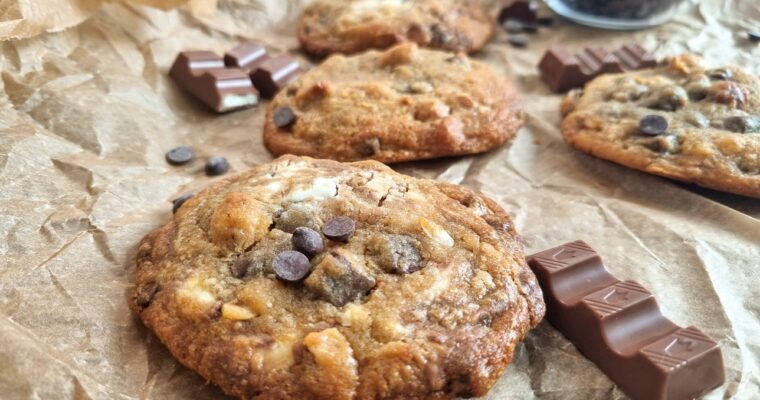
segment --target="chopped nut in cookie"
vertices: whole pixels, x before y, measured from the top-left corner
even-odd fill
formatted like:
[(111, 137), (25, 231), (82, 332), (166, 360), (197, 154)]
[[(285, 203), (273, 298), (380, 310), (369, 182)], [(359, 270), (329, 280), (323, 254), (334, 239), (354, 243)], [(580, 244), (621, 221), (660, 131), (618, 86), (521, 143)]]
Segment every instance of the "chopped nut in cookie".
[(419, 218), (419, 223), (421, 227), (423, 232), (430, 238), (440, 245), (447, 247), (452, 247), (455, 243), (453, 239), (446, 230), (436, 223), (421, 216)]
[(368, 291), (375, 286), (375, 279), (365, 271), (363, 266), (347, 252), (339, 250), (333, 250), (324, 256), (322, 260), (315, 266), (313, 271), (305, 281), (305, 286), (323, 300), (327, 301), (336, 306), (340, 307), (352, 301), (360, 299), (366, 295)]
[(246, 194), (239, 192), (233, 192), (227, 195), (211, 216), (210, 227), (210, 235), (214, 243), (230, 251), (240, 251), (253, 245), (266, 235), (272, 222), (270, 215), (261, 202)]
[(415, 104), (414, 117), (415, 119), (421, 121), (426, 121), (443, 118), (450, 114), (450, 107), (441, 101), (439, 100), (425, 100)]

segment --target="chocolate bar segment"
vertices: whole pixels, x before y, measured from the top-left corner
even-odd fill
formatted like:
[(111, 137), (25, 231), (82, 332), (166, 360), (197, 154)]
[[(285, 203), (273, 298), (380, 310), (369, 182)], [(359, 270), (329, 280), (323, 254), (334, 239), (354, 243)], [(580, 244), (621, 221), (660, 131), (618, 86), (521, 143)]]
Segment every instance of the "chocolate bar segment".
[(656, 63), (654, 56), (637, 44), (628, 44), (610, 53), (602, 47), (590, 47), (582, 49), (579, 53), (572, 54), (561, 48), (552, 48), (545, 53), (538, 66), (541, 77), (548, 86), (555, 92), (563, 92), (573, 88), (580, 87), (599, 75), (606, 73), (618, 73), (632, 70), (655, 67)]
[(253, 106), (258, 103), (258, 93), (253, 86), (247, 73), (240, 68), (228, 68), (221, 57), (212, 52), (204, 51), (187, 51), (179, 54), (169, 73), (175, 82), (215, 111), (221, 113)]
[(240, 44), (226, 53), (224, 59), (225, 65), (232, 67), (236, 67), (244, 70), (249, 73), (253, 72), (259, 65), (270, 58), (266, 48), (262, 43), (255, 41), (249, 41)]
[(538, 279), (545, 297), (548, 321), (569, 339), (588, 358), (592, 361), (634, 400), (684, 400), (691, 399), (721, 385), (725, 379), (722, 355), (717, 343), (694, 327), (681, 328), (663, 316), (652, 293), (636, 282), (618, 280), (607, 271), (599, 255), (583, 241), (576, 241), (529, 256), (528, 263)]
[(282, 88), (298, 77), (302, 72), (299, 62), (286, 54), (282, 54), (264, 61), (258, 67), (252, 74), (251, 77), (254, 85), (264, 97), (268, 98), (273, 96)]

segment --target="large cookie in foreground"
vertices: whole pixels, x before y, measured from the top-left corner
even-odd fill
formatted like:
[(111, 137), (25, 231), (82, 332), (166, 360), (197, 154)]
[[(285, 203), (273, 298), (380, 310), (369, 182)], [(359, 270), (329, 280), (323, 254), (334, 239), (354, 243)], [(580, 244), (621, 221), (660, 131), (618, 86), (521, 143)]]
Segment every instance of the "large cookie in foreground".
[(510, 361), (516, 345), (544, 316), (541, 290), (524, 259), (523, 248), (509, 217), (493, 201), (460, 186), (403, 176), (374, 161), (349, 164), (286, 156), (210, 187), (183, 204), (170, 223), (148, 235), (139, 246), (136, 285), (130, 306), (181, 362), (218, 385), (227, 393), (247, 399), (377, 399), (382, 398), (437, 399), (486, 394)]
[(465, 55), (418, 48), (414, 43), (404, 43), (384, 52), (371, 51), (355, 56), (333, 56), (292, 83), (278, 94), (268, 106), (263, 134), (265, 144), (275, 155), (292, 154), (346, 161), (372, 159), (388, 163), (476, 153), (483, 152), (498, 146), (514, 136), (522, 123), (521, 101), (513, 84), (486, 65), (470, 59)]
[(701, 59), (693, 55), (683, 55), (670, 59), (663, 67), (621, 74), (604, 75), (591, 82), (581, 91), (571, 92), (561, 105), (563, 114), (562, 133), (567, 142), (585, 152), (632, 168), (714, 189), (760, 198), (760, 81), (754, 76), (737, 67), (707, 69)]
[(469, 0), (325, 0), (320, 0), (305, 9), (298, 28), (298, 36), (302, 45), (308, 52), (318, 55), (326, 55), (334, 52), (348, 54), (362, 51), (373, 48), (385, 48), (401, 42), (410, 41), (424, 46), (453, 51), (471, 52), (482, 48), (492, 35), (493, 23), (481, 2)]

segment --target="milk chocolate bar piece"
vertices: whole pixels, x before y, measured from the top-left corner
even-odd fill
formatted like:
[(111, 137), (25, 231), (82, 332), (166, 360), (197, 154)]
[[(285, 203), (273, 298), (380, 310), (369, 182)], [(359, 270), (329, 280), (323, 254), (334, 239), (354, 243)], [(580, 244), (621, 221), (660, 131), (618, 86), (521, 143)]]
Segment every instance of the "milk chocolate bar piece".
[(262, 62), (255, 71), (250, 75), (254, 85), (264, 97), (270, 98), (283, 87), (287, 85), (299, 76), (303, 72), (298, 61), (285, 54), (281, 54)]
[(618, 73), (638, 69), (654, 67), (656, 63), (655, 57), (637, 44), (628, 44), (610, 53), (606, 49), (599, 47), (589, 47), (576, 54), (571, 54), (562, 48), (552, 48), (545, 53), (539, 64), (539, 69), (541, 77), (554, 92), (563, 92), (573, 88), (580, 87), (600, 74), (609, 73)]
[(244, 70), (249, 73), (253, 72), (259, 65), (270, 58), (266, 48), (262, 43), (255, 41), (249, 41), (240, 44), (226, 53), (224, 59), (226, 65), (230, 67), (236, 67)]
[(554, 326), (634, 400), (684, 400), (691, 399), (721, 385), (725, 379), (722, 355), (718, 344), (695, 327), (681, 328), (663, 316), (652, 293), (636, 282), (618, 280), (607, 271), (599, 255), (583, 241), (576, 241), (529, 256), (527, 262), (536, 275), (544, 294), (547, 307), (547, 319)]
[(175, 82), (215, 111), (221, 113), (253, 106), (258, 103), (258, 93), (253, 86), (249, 76), (245, 71), (239, 68), (227, 68), (223, 59), (215, 53), (207, 51), (187, 51), (179, 54), (169, 73)]

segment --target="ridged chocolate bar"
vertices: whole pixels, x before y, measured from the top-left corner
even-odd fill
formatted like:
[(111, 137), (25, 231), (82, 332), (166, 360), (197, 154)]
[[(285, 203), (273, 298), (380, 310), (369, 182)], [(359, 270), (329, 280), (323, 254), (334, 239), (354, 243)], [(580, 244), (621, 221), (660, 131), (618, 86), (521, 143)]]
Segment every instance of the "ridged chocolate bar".
[(547, 319), (554, 326), (634, 400), (688, 400), (721, 385), (725, 379), (722, 355), (718, 344), (695, 327), (681, 328), (663, 316), (652, 293), (636, 282), (618, 280), (607, 271), (599, 255), (584, 241), (576, 241), (529, 256), (528, 263), (538, 279), (544, 294), (547, 307)]
[(561, 48), (552, 48), (545, 53), (538, 66), (541, 77), (548, 86), (555, 92), (563, 92), (573, 88), (580, 87), (597, 76), (606, 73), (618, 73), (637, 69), (650, 68), (656, 66), (656, 60), (654, 56), (637, 44), (629, 44), (611, 52), (601, 47), (588, 47), (573, 55)]
[(258, 103), (258, 92), (254, 87), (247, 72), (239, 68), (227, 67), (223, 59), (215, 53), (207, 51), (188, 51), (179, 54), (169, 73), (175, 82), (215, 111), (221, 113), (253, 106)]

